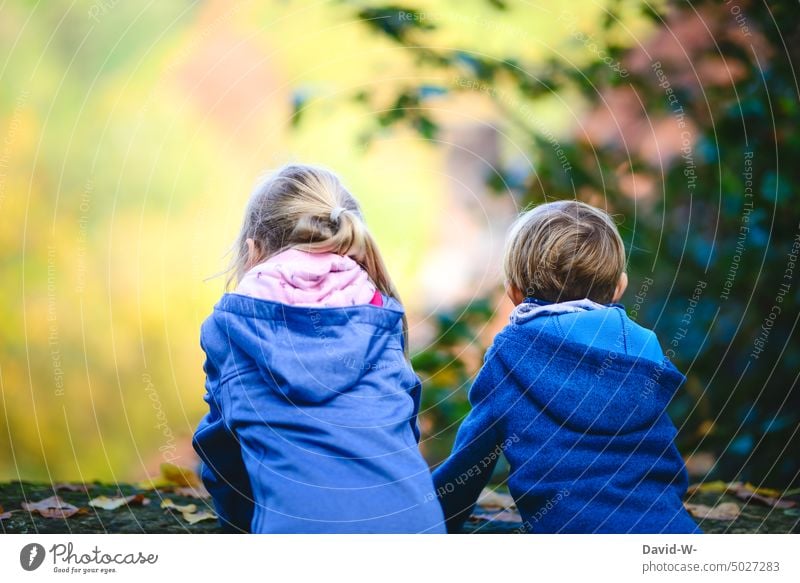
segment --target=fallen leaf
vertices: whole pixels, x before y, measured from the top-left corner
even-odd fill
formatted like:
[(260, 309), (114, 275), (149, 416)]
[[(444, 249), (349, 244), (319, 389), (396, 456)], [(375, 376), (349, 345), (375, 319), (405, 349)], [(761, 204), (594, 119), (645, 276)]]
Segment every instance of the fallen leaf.
[(755, 502), (767, 506), (781, 509), (792, 508), (798, 504), (794, 501), (788, 500), (781, 498), (781, 492), (777, 490), (768, 488), (758, 488), (749, 483), (735, 482), (726, 483), (722, 481), (716, 481), (712, 482), (702, 483), (690, 486), (686, 493), (702, 492), (711, 493), (727, 493), (747, 502)]
[(20, 507), (30, 512), (38, 512), (43, 518), (67, 518), (80, 512), (82, 509), (75, 506), (64, 501), (58, 496), (53, 496), (37, 502), (30, 503), (28, 502), (23, 502)]
[(494, 508), (505, 509), (517, 508), (513, 498), (509, 495), (496, 492), (485, 488), (480, 495), (477, 502), (482, 508), (490, 509)]
[(114, 510), (125, 505), (139, 505), (143, 506), (149, 504), (150, 500), (141, 494), (136, 494), (124, 497), (110, 497), (103, 495), (92, 499), (89, 503), (90, 506), (109, 510)]
[(744, 484), (739, 482), (729, 484), (728, 493), (735, 495), (738, 498), (748, 502), (757, 502), (766, 506), (782, 509), (791, 508), (798, 504), (794, 501), (781, 499), (778, 491), (779, 496), (762, 495), (763, 490), (771, 491), (768, 489), (759, 489), (755, 488), (750, 484)]
[(204, 520), (217, 519), (217, 515), (211, 512), (206, 511), (202, 511), (197, 513), (190, 513), (186, 512), (182, 513), (183, 518), (190, 524), (194, 524)]
[(183, 513), (193, 513), (197, 511), (197, 507), (195, 504), (181, 505), (177, 505), (170, 499), (165, 499), (160, 506), (163, 509), (169, 509), (177, 511)]
[(211, 496), (205, 487), (201, 484), (197, 487), (176, 487), (172, 490), (175, 494), (188, 497), (200, 499), (209, 499)]
[(162, 463), (160, 467), (160, 475), (143, 481), (136, 484), (138, 488), (146, 490), (163, 489), (165, 490), (179, 488), (192, 488), (201, 493), (205, 491), (201, 479), (190, 469), (181, 467), (168, 463)]
[(743, 486), (751, 491), (763, 496), (771, 497), (776, 498), (780, 498), (782, 494), (781, 491), (775, 489), (762, 487), (757, 487), (748, 482)]
[(794, 489), (788, 490), (784, 492), (784, 496), (794, 496), (800, 494), (800, 488), (796, 488)]
[(731, 502), (727, 502), (718, 505), (712, 508), (706, 505), (700, 504), (695, 504), (683, 503), (687, 510), (696, 518), (716, 520), (727, 521), (735, 520), (739, 516), (741, 511), (739, 506), (735, 503)]
[(184, 468), (168, 463), (162, 463), (160, 467), (161, 471), (161, 476), (176, 486), (197, 487), (201, 484), (201, 482), (197, 475), (190, 469)]
[(710, 493), (723, 493), (728, 490), (729, 484), (723, 481), (714, 481), (708, 482), (694, 484), (688, 488), (687, 493), (701, 492)]
[(795, 507), (798, 504), (794, 501), (781, 499), (768, 496), (763, 496), (754, 492), (746, 491), (736, 491), (735, 496), (747, 502), (757, 502), (763, 505), (780, 509), (786, 509)]

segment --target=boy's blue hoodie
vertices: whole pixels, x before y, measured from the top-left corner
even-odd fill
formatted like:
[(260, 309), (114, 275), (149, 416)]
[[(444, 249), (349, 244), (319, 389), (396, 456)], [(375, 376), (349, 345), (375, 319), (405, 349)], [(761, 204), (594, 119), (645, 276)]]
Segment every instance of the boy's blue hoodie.
[(665, 357), (654, 333), (631, 321), (620, 304), (602, 305), (586, 300), (553, 304), (529, 298), (512, 314), (512, 321), (496, 337), (485, 357), (485, 362), (470, 391), (471, 412), (460, 427), (451, 456), (434, 473), (434, 480), (450, 533), (459, 530), (492, 473), (501, 452), (510, 465), (508, 486), (523, 519), (523, 531), (537, 533), (695, 533), (700, 531), (681, 503), (687, 488), (687, 476), (682, 458), (673, 443), (676, 431), (664, 409), (685, 378)]
[(421, 384), (403, 355), (401, 305), (390, 298), (383, 307), (364, 305), (348, 307), (298, 307), (233, 293), (225, 294), (201, 327), (201, 345), (206, 354), (206, 400), (210, 410), (196, 429), (192, 444), (201, 458), (201, 474), (225, 530), (238, 532), (285, 533), (445, 532), (441, 508), (428, 502), (434, 495), (430, 472), (418, 449), (417, 417)]

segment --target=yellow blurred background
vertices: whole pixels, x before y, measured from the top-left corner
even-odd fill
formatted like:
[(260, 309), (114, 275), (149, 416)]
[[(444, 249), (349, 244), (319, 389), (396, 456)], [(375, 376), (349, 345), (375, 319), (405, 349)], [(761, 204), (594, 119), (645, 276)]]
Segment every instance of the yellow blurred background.
[[(161, 461), (192, 465), (190, 437), (205, 408), (199, 327), (222, 292), (222, 278), (207, 279), (224, 267), (224, 253), (234, 239), (249, 191), (259, 173), (291, 160), (321, 164), (336, 170), (361, 202), (411, 314), (415, 342), (424, 342), (426, 315), (499, 281), (496, 259), (502, 230), (517, 210), (512, 199), (489, 199), (479, 175), (459, 152), (466, 143), (472, 153), (497, 149), (482, 130), (496, 115), (481, 97), (443, 100), (436, 116), (445, 129), (444, 143), (434, 144), (411, 132), (392, 131), (365, 145), (362, 138), (374, 122), (351, 98), (360, 91), (389, 94), (406, 79), (428, 75), (408, 54), (362, 25), (348, 2), (172, 2), (58, 1), (37, 3), (9, 0), (0, 5), (0, 337), (0, 479), (133, 480), (154, 472)], [(457, 45), (482, 54), (516, 54), (528, 60), (554, 55), (578, 63), (591, 55), (570, 41), (570, 27), (555, 23), (562, 8), (548, 3), (524, 3), (500, 14), (486, 2), (408, 2), (440, 24), (430, 38), (442, 46)], [(541, 110), (551, 127), (567, 131), (581, 103), (564, 94)], [(582, 28), (598, 25), (604, 2), (578, 0), (568, 7)], [(643, 33), (648, 25), (631, 14), (626, 26)], [(303, 123), (291, 124), (299, 102)], [(454, 82), (432, 76), (430, 84)]]

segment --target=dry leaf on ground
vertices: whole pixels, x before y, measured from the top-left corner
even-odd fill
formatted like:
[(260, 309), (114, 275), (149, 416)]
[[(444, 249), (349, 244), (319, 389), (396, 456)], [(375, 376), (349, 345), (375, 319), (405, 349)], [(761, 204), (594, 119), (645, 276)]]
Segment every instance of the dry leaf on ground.
[(757, 487), (752, 484), (748, 482), (744, 484), (744, 487), (760, 495), (770, 497), (776, 498), (780, 498), (782, 495), (781, 491), (771, 488), (761, 487)]
[(213, 513), (206, 511), (202, 511), (197, 513), (190, 513), (186, 512), (182, 513), (183, 518), (190, 524), (194, 524), (204, 520), (214, 519), (215, 521), (218, 517)]
[(686, 492), (690, 494), (695, 492), (714, 493), (725, 493), (730, 485), (726, 482), (719, 480), (718, 481), (706, 482), (690, 485)]
[(735, 520), (741, 513), (740, 507), (735, 503), (730, 502), (720, 504), (712, 508), (706, 505), (700, 504), (683, 503), (687, 510), (696, 518), (705, 519), (729, 521)]
[(197, 487), (176, 487), (172, 490), (175, 494), (188, 497), (199, 499), (208, 499), (211, 497), (210, 494), (202, 484)]
[[(727, 492), (736, 496), (736, 497), (748, 502), (756, 502), (763, 505), (780, 509), (786, 509), (796, 506), (796, 502), (780, 498), (780, 491), (763, 488), (756, 488), (748, 483), (735, 482), (730, 484)], [(778, 496), (769, 495), (777, 492)]]
[(162, 501), (160, 507), (163, 509), (168, 509), (177, 511), (183, 513), (195, 513), (197, 510), (197, 506), (194, 504), (182, 505), (178, 505), (174, 503), (171, 499), (166, 499)]
[(103, 495), (92, 499), (89, 503), (90, 506), (109, 510), (114, 510), (126, 505), (146, 505), (150, 503), (150, 500), (141, 494), (135, 494), (124, 497), (110, 497)]
[(160, 475), (137, 483), (138, 488), (147, 490), (162, 489), (190, 488), (195, 490), (201, 494), (205, 491), (202, 482), (195, 472), (190, 469), (181, 467), (168, 463), (162, 463), (160, 467)]
[(85, 509), (79, 508), (62, 500), (59, 496), (53, 496), (37, 502), (23, 502), (20, 507), (30, 512), (38, 512), (43, 518), (67, 518), (80, 512), (85, 514)]
[(734, 482), (727, 483), (722, 481), (714, 481), (712, 482), (694, 484), (688, 488), (687, 493), (691, 494), (696, 492), (713, 493), (727, 493), (747, 502), (759, 503), (759, 504), (780, 509), (785, 509), (794, 507), (798, 504), (794, 501), (782, 498), (781, 491), (769, 488), (757, 487), (750, 483)]
[(176, 486), (195, 487), (195, 488), (200, 486), (201, 482), (198, 476), (190, 469), (184, 468), (168, 463), (162, 463), (160, 467), (162, 476)]

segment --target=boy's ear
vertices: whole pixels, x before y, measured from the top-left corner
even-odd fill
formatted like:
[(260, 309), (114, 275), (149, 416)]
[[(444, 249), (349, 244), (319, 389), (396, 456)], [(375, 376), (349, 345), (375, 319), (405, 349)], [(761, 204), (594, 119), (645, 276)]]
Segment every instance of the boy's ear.
[(616, 286), (612, 300), (612, 303), (617, 303), (621, 298), (626, 290), (628, 283), (628, 277), (626, 272), (623, 272), (620, 277)]
[(512, 284), (506, 284), (506, 292), (512, 303), (516, 306), (522, 303), (524, 299), (524, 295), (517, 287)]

